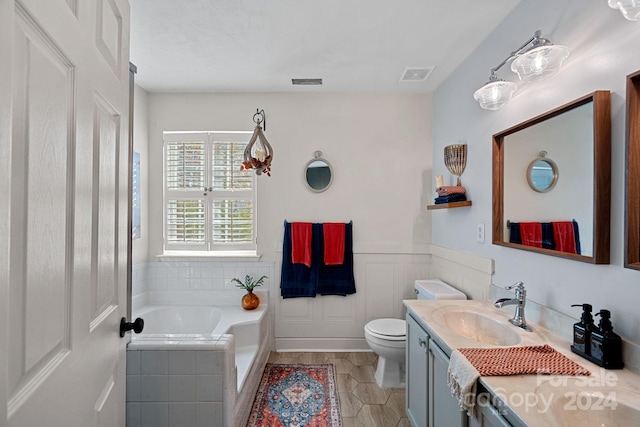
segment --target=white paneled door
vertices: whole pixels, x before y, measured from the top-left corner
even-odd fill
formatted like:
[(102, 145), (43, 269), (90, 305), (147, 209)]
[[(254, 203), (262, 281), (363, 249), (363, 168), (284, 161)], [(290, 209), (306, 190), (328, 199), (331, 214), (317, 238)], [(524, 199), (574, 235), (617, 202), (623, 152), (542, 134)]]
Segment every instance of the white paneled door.
[(67, 427), (124, 426), (125, 362), (125, 340), (118, 335), (119, 321), (126, 313), (128, 120), (129, 76), (129, 4), (127, 0), (0, 0), (0, 393), (0, 427), (63, 426)]

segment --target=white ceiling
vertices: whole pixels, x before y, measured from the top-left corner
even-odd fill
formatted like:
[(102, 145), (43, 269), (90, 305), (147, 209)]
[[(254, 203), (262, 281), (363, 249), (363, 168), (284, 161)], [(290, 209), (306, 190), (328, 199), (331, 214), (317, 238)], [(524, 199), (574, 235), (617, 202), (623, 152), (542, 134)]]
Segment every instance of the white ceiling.
[[(504, 18), (521, 0), (131, 0), (131, 60), (138, 68), (136, 83), (150, 92), (366, 92), (421, 93), (434, 91), (447, 77)], [(399, 82), (406, 68), (436, 66), (426, 82)], [(323, 86), (292, 86), (291, 78), (323, 78)], [(486, 74), (489, 69), (478, 72)]]

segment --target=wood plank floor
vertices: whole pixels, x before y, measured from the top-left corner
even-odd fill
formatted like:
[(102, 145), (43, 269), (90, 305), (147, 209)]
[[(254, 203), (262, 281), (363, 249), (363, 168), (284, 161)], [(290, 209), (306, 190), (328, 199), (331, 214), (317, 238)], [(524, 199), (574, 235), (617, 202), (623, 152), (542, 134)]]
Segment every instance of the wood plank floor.
[(377, 355), (372, 352), (338, 352), (334, 353), (314, 352), (271, 352), (267, 362), (277, 364), (309, 364), (332, 363), (335, 367), (343, 427), (411, 427), (405, 412), (405, 388), (393, 389), (384, 389), (377, 386), (374, 376), (377, 360)]

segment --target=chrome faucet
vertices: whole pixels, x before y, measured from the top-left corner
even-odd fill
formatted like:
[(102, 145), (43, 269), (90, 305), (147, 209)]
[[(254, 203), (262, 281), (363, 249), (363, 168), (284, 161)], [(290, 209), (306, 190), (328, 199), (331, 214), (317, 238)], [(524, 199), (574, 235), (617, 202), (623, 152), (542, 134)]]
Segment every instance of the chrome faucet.
[(515, 305), (515, 313), (513, 318), (508, 320), (510, 323), (527, 331), (532, 331), (532, 328), (526, 324), (524, 310), (526, 302), (526, 292), (523, 282), (518, 282), (505, 288), (507, 290), (515, 289), (515, 298), (502, 298), (497, 300), (494, 305), (497, 309), (507, 305)]

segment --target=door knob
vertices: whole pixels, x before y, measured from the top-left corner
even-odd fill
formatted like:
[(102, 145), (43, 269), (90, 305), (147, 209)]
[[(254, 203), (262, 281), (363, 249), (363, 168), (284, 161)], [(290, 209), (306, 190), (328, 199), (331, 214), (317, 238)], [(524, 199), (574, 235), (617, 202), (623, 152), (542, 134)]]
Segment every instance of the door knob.
[(122, 317), (120, 324), (120, 337), (124, 337), (125, 333), (130, 330), (133, 330), (137, 334), (141, 333), (144, 328), (144, 321), (142, 318), (138, 318), (133, 322), (127, 322), (125, 317)]

